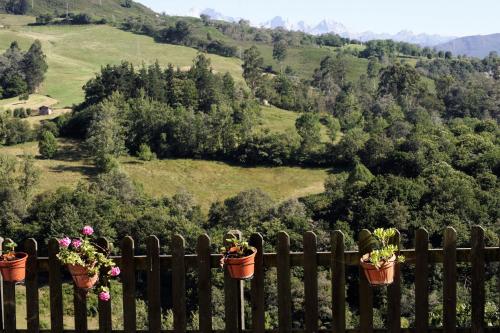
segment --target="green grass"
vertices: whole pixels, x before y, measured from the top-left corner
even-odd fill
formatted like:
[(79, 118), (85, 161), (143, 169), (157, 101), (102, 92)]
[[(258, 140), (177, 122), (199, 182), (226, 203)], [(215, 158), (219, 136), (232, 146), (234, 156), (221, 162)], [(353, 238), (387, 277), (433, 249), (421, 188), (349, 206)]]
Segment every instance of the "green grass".
[(30, 95), (28, 100), (25, 101), (21, 100), (17, 97), (6, 99), (0, 100), (0, 110), (5, 110), (19, 108), (23, 108), (27, 109), (29, 108), (33, 110), (37, 109), (42, 106), (50, 106), (54, 105), (58, 103), (58, 101), (52, 98), (43, 95), (35, 94)]
[[(323, 182), (327, 175), (327, 170), (321, 169), (309, 169), (294, 167), (246, 167), (234, 166), (220, 162), (193, 160), (160, 160), (149, 162), (143, 162), (131, 157), (125, 157), (120, 160), (122, 169), (135, 181), (143, 186), (145, 192), (157, 197), (174, 194), (182, 190), (186, 190), (194, 195), (197, 201), (206, 212), (213, 201), (225, 199), (247, 189), (260, 188), (274, 199), (280, 201), (288, 198), (323, 192)], [(74, 187), (79, 181), (87, 181), (95, 176), (95, 171), (90, 161), (86, 159), (80, 151), (77, 142), (66, 140), (60, 140), (61, 152), (54, 160), (46, 160), (36, 159), (36, 165), (40, 168), (42, 173), (40, 183), (37, 189), (38, 193), (48, 190), (54, 190), (62, 186)], [(14, 156), (21, 157), (24, 152), (37, 156), (38, 152), (37, 143), (33, 142), (10, 147), (0, 147), (0, 154), (8, 154)]]
[(261, 109), (261, 122), (260, 127), (269, 129), (272, 132), (285, 133), (291, 131), (295, 132), (295, 124), (296, 120), (300, 115), (299, 113), (288, 111), (271, 106), (270, 107), (262, 106)]
[(36, 19), (35, 18), (34, 16), (24, 16), (14, 15), (4, 14), (0, 14), (0, 25), (4, 26), (3, 30), (4, 29), (14, 26), (25, 26), (31, 23), (34, 23)]
[[(263, 106), (261, 108), (261, 119), (260, 128), (268, 129), (272, 132), (279, 133), (289, 133), (293, 135), (298, 135), (296, 131), (295, 124), (296, 120), (301, 114), (299, 113), (285, 110), (272, 106), (269, 107)], [(327, 134), (327, 130), (325, 126), (321, 125), (321, 142), (330, 142)]]
[[(195, 49), (186, 47), (155, 43), (153, 39), (149, 37), (125, 32), (107, 25), (91, 25), (87, 26), (40, 26), (32, 27), (22, 26), (0, 29), (0, 49), (6, 49), (13, 40), (17, 40), (23, 49), (27, 49), (35, 39), (39, 39), (47, 56), (49, 68), (44, 82), (39, 93), (59, 100), (58, 107), (70, 106), (83, 100), (83, 85), (97, 73), (101, 67), (107, 64), (117, 64), (124, 60), (130, 61), (137, 66), (154, 63), (157, 59), (162, 66), (166, 66), (170, 63), (181, 67), (190, 66), (197, 53)], [(244, 84), (241, 74), (241, 61), (235, 58), (227, 58), (214, 55), (210, 56), (214, 70), (221, 72), (230, 72), (240, 84)]]
[[(340, 48), (312, 46), (296, 47), (288, 48), (287, 56), (283, 64), (284, 67), (289, 66), (294, 70), (301, 79), (311, 80), (315, 70), (320, 67), (320, 63), (322, 59), (329, 55), (334, 55)], [(357, 81), (361, 75), (366, 73), (368, 63), (367, 59), (363, 59), (352, 56), (347, 56), (347, 79), (351, 81)], [(280, 70), (280, 65), (272, 58), (273, 46), (261, 44), (256, 44), (264, 59), (265, 66), (272, 66), (275, 71)], [(241, 43), (241, 47), (245, 49), (251, 47), (253, 43)]]
[(117, 21), (131, 16), (135, 17), (140, 16), (147, 16), (154, 18), (155, 14), (152, 10), (137, 2), (132, 3), (132, 7), (128, 8), (121, 6), (122, 0), (73, 0), (69, 1), (63, 0), (33, 0), (34, 7), (31, 6), (32, 1), (29, 2), (28, 14), (36, 16), (40, 14), (44, 14), (49, 13), (53, 15), (57, 13), (60, 15), (65, 13), (67, 9), (73, 13), (79, 13), (83, 12), (88, 14), (95, 18), (105, 18), (110, 22)]

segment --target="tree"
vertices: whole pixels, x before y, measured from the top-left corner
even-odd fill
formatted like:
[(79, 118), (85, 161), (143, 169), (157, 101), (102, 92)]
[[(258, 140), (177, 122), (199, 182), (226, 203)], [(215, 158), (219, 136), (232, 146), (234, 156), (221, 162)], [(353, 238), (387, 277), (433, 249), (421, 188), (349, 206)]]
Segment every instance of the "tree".
[(264, 60), (256, 46), (252, 46), (252, 47), (244, 51), (243, 58), (243, 76), (245, 79), (251, 90), (255, 93), (257, 87), (262, 75), (261, 70), (262, 65), (263, 67)]
[(315, 70), (313, 78), (313, 84), (319, 88), (328, 95), (332, 95), (339, 87), (343, 86), (344, 82), (347, 72), (347, 62), (346, 58), (344, 54), (338, 53), (335, 57), (329, 56), (323, 58), (320, 64), (320, 68)]
[(378, 90), (380, 96), (390, 94), (395, 98), (406, 98), (415, 95), (417, 91), (418, 84), (420, 80), (420, 75), (413, 67), (407, 64), (401, 64), (397, 63), (383, 69), (381, 72)]
[(30, 93), (34, 93), (37, 89), (39, 85), (43, 82), (45, 74), (48, 68), (46, 61), (46, 57), (42, 50), (41, 44), (39, 40), (36, 40), (25, 55), (22, 61), (22, 69), (25, 74), (27, 86)]
[(320, 131), (321, 129), (318, 115), (313, 113), (305, 113), (297, 119), (295, 124), (297, 131), (301, 138), (301, 150), (305, 153), (310, 153), (320, 144), (321, 140), (321, 136)]
[(273, 57), (275, 60), (281, 64), (285, 59), (287, 55), (287, 51), (288, 45), (286, 41), (282, 39), (281, 39), (274, 43), (273, 48)]
[(22, 156), (21, 174), (18, 179), (19, 189), (23, 196), (25, 201), (28, 201), (32, 193), (39, 182), (40, 176), (40, 169), (35, 166), (34, 157), (31, 155), (26, 155), (26, 154)]
[(367, 73), (367, 74), (370, 79), (373, 79), (377, 77), (379, 73), (380, 67), (379, 63), (376, 57), (370, 57), (368, 62)]
[(44, 131), (41, 135), (41, 137), (38, 144), (39, 150), (40, 155), (45, 159), (50, 159), (54, 157), (57, 152), (58, 148), (57, 140), (56, 139), (53, 133), (49, 131)]
[(361, 107), (357, 98), (353, 91), (348, 89), (343, 91), (337, 97), (335, 106), (334, 111), (335, 115), (339, 118), (342, 128), (343, 129), (351, 129), (355, 127), (362, 127), (364, 123), (363, 115), (361, 111)]
[(6, 0), (5, 8), (8, 13), (19, 15), (25, 15), (29, 9), (29, 5), (28, 0), (8, 0), (7, 2)]
[(341, 126), (339, 120), (330, 115), (326, 115), (324, 121), (325, 119), (325, 125), (327, 129), (327, 132), (328, 136), (332, 142), (334, 144), (337, 139), (339, 132), (340, 134)]
[(124, 129), (120, 121), (119, 112), (120, 114), (120, 107), (123, 102), (123, 97), (119, 94), (113, 94), (110, 98), (105, 100), (99, 104), (98, 109), (95, 114), (90, 126), (86, 143), (90, 153), (95, 158), (96, 164), (101, 171), (109, 171), (116, 163), (113, 159), (120, 156), (126, 152), (125, 143), (125, 136)]

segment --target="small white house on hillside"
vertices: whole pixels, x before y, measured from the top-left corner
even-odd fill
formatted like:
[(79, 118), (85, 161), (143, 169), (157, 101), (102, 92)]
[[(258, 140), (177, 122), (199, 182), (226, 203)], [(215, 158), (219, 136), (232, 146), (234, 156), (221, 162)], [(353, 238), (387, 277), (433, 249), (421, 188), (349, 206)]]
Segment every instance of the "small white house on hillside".
[(53, 113), (53, 109), (47, 106), (41, 106), (39, 109), (39, 115), (51, 115)]

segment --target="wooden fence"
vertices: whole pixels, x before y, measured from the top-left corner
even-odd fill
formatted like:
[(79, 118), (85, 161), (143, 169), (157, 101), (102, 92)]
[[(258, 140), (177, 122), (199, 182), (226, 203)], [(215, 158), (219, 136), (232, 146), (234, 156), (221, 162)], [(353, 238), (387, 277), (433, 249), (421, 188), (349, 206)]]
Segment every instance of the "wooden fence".
[[(405, 265), (415, 265), (415, 328), (401, 328), (401, 284), (399, 266), (396, 272), (395, 283), (388, 287), (387, 329), (373, 329), (373, 291), (361, 271), (359, 277), (359, 303), (360, 327), (356, 329), (346, 329), (346, 298), (345, 291), (347, 266), (358, 266), (360, 255), (369, 251), (372, 245), (370, 231), (362, 230), (359, 236), (359, 251), (344, 251), (344, 235), (338, 230), (331, 234), (331, 252), (318, 252), (316, 236), (311, 231), (305, 234), (303, 240), (303, 253), (290, 252), (290, 239), (284, 231), (279, 234), (276, 253), (263, 253), (263, 238), (258, 234), (251, 235), (250, 243), (257, 248), (255, 275), (251, 282), (251, 329), (245, 329), (244, 310), (243, 283), (230, 279), (226, 271), (224, 281), (225, 309), (225, 332), (327, 332), (318, 328), (318, 267), (332, 269), (332, 333), (370, 333), (374, 332), (409, 333), (500, 333), (500, 327), (486, 327), (484, 320), (485, 304), (485, 266), (494, 262), (500, 262), (500, 247), (485, 248), (484, 233), (482, 227), (473, 227), (470, 248), (456, 248), (457, 238), (454, 228), (447, 228), (444, 233), (444, 245), (442, 249), (430, 249), (428, 234), (423, 228), (416, 233), (414, 249), (404, 249), (400, 251), (407, 259)], [(133, 238), (127, 237), (121, 242), (121, 257), (115, 257), (122, 271), (121, 280), (123, 287), (123, 330), (112, 329), (110, 302), (99, 302), (99, 329), (94, 332), (143, 332), (136, 329), (136, 271), (147, 271), (147, 285), (148, 332), (186, 332), (187, 323), (186, 298), (186, 269), (193, 269), (198, 275), (199, 333), (212, 332), (212, 305), (211, 282), (212, 270), (219, 267), (220, 254), (211, 254), (210, 238), (205, 235), (199, 236), (195, 254), (185, 254), (185, 242), (181, 236), (176, 235), (171, 239), (171, 255), (160, 255), (160, 241), (154, 236), (147, 238), (146, 255), (136, 257)], [(87, 327), (86, 297), (80, 292), (74, 292), (74, 308), (75, 330), (68, 330), (63, 327), (62, 281), (61, 266), (57, 259), (58, 243), (54, 238), (49, 241), (48, 257), (37, 257), (37, 241), (30, 239), (23, 245), (29, 256), (26, 281), (27, 330), (16, 329), (15, 285), (3, 282), (3, 301), (1, 305), (0, 327), (5, 333), (24, 332), (92, 332)], [(457, 263), (471, 263), (471, 289), (472, 328), (457, 328), (456, 300), (457, 296)], [(443, 264), (443, 328), (429, 328), (429, 268), (430, 264)], [(278, 330), (270, 331), (265, 329), (264, 268), (277, 267), (278, 309), (279, 315)], [(303, 266), (304, 272), (305, 312), (305, 329), (292, 329), (291, 267)], [(38, 272), (48, 272), (50, 292), (50, 330), (41, 330), (39, 326)], [(174, 331), (161, 330), (160, 288), (171, 288), (173, 307)], [(172, 276), (171, 285), (162, 284), (159, 271), (170, 270)], [(101, 239), (101, 246), (108, 247), (107, 240)], [(392, 242), (399, 245), (399, 233)]]

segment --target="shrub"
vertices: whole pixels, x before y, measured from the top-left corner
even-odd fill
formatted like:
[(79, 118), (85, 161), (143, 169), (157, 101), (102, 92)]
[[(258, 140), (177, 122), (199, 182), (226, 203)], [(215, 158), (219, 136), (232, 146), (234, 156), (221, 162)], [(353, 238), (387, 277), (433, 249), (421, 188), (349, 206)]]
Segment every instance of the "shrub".
[(38, 144), (39, 150), (40, 155), (45, 159), (50, 159), (54, 157), (58, 150), (57, 141), (53, 133), (49, 131), (44, 131), (42, 134)]
[(155, 153), (151, 151), (150, 147), (146, 144), (141, 144), (139, 148), (138, 154), (138, 158), (143, 161), (151, 161), (156, 159), (156, 155)]

